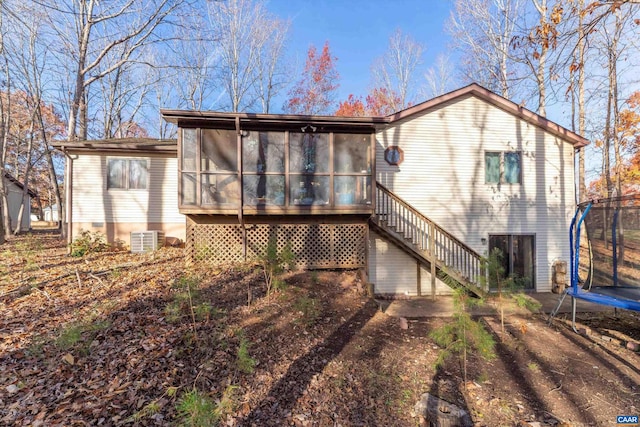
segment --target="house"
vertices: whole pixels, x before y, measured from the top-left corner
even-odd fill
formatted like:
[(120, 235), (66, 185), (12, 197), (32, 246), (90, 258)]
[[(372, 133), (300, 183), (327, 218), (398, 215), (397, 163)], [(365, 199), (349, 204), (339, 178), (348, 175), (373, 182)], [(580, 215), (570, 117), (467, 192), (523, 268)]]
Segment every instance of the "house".
[(130, 232), (154, 230), (163, 231), (168, 238), (185, 239), (185, 218), (178, 210), (176, 140), (130, 139), (117, 140), (81, 141), (74, 142), (58, 141), (53, 145), (65, 153), (65, 182), (67, 229), (68, 238), (72, 240), (83, 230), (103, 233), (110, 242), (122, 241), (129, 244)]
[[(19, 220), (21, 223), (21, 230), (29, 230), (31, 227), (31, 199), (37, 197), (36, 193), (29, 189), (28, 188), (25, 196), (24, 191), (24, 185), (8, 173), (4, 173), (4, 185), (7, 192), (7, 201), (11, 227), (12, 231), (16, 229)], [(24, 201), (24, 206), (22, 216), (23, 217), (19, 218), (20, 208), (23, 201)]]
[[(505, 271), (518, 276), (523, 286), (536, 291), (550, 291), (554, 263), (570, 259), (567, 232), (574, 209), (574, 151), (589, 141), (574, 133), (473, 83), (463, 88), (386, 117), (333, 117), (162, 110), (164, 119), (178, 126), (178, 143), (150, 141), (67, 143), (61, 147), (71, 159), (71, 183), (72, 229), (112, 229), (108, 237), (127, 240), (126, 233), (134, 228), (153, 227), (184, 236), (188, 261), (194, 263), (222, 263), (240, 261), (258, 255), (270, 241), (290, 245), (300, 266), (308, 268), (358, 268), (366, 272), (375, 292), (381, 295), (434, 295), (451, 291), (439, 280), (444, 273), (475, 292), (485, 292), (481, 258), (494, 248), (502, 249)], [(143, 181), (131, 180), (141, 174)]]

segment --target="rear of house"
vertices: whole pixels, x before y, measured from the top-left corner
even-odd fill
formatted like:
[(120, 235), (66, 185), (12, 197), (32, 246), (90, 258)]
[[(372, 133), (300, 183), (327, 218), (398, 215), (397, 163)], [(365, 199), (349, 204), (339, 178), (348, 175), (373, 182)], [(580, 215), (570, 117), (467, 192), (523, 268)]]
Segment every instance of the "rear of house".
[(129, 139), (124, 140), (111, 140), (68, 142), (59, 142), (56, 146), (66, 154), (66, 195), (68, 236), (72, 240), (82, 231), (99, 232), (105, 234), (109, 242), (123, 243), (129, 247), (131, 232), (155, 230), (163, 232), (165, 236), (185, 240), (185, 217), (178, 212), (176, 175), (177, 171), (176, 140), (161, 141), (149, 139)]
[[(392, 191), (480, 255), (485, 256), (494, 248), (502, 250), (505, 271), (518, 277), (525, 288), (542, 292), (551, 291), (553, 262), (569, 259), (568, 229), (575, 207), (574, 150), (587, 142), (569, 131), (476, 85), (472, 85), (398, 114), (389, 126), (377, 133), (377, 181)], [(377, 233), (373, 233), (369, 280), (376, 284), (377, 293), (414, 295), (431, 293), (430, 275), (418, 261)], [(384, 156), (391, 150), (401, 150), (402, 162), (390, 162)], [(449, 288), (438, 286), (437, 292), (448, 292)]]
[(67, 170), (72, 179), (71, 226), (74, 235), (81, 229), (104, 231), (110, 239), (128, 240), (130, 231), (156, 229), (185, 240), (188, 262), (213, 264), (240, 261), (257, 256), (271, 241), (281, 248), (290, 245), (301, 268), (361, 268), (378, 295), (425, 295), (451, 292), (439, 279), (445, 273), (474, 291), (486, 291), (482, 278), (482, 257), (495, 247), (503, 251), (505, 271), (518, 277), (526, 289), (550, 291), (553, 263), (569, 259), (567, 232), (574, 205), (573, 150), (588, 143), (585, 139), (477, 85), (471, 85), (387, 117), (352, 117), (304, 116), (164, 110), (163, 117), (178, 127), (178, 143), (142, 141), (67, 144), (64, 149), (73, 160)]

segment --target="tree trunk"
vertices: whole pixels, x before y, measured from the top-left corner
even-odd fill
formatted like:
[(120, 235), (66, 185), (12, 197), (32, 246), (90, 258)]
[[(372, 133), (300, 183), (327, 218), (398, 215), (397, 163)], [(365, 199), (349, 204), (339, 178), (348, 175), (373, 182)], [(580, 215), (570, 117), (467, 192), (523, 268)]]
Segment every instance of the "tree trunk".
[[(579, 18), (578, 37), (578, 112), (578, 133), (583, 137), (586, 131), (585, 122), (585, 63), (584, 59), (585, 49), (585, 39), (583, 16), (584, 4), (584, 0), (580, 0), (578, 7)], [(579, 202), (587, 201), (587, 194), (585, 170), (585, 146), (579, 149), (578, 157), (579, 165), (578, 171), (579, 193)]]

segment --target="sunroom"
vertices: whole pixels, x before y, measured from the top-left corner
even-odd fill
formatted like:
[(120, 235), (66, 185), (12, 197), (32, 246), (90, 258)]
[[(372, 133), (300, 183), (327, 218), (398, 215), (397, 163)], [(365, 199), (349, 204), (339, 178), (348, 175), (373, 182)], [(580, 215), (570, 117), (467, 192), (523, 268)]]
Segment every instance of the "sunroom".
[(187, 216), (186, 247), (189, 261), (218, 263), (242, 261), (259, 255), (271, 240), (279, 246), (291, 245), (298, 265), (309, 268), (365, 268), (368, 233), (367, 222), (374, 210), (375, 142), (376, 123), (383, 119), (270, 115), (162, 110), (163, 117), (178, 126), (179, 211)]

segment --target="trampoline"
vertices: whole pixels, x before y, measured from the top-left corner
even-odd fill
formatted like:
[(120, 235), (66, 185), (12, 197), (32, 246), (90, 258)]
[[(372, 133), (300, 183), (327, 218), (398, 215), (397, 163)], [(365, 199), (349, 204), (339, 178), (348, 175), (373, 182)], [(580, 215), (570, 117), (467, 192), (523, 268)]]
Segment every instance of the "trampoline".
[[(581, 300), (627, 310), (640, 311), (640, 194), (614, 198), (593, 200), (578, 205), (570, 227), (569, 237), (570, 241), (570, 286), (565, 289), (557, 305), (550, 315), (550, 320), (555, 316), (567, 294), (572, 298), (572, 329), (577, 332), (575, 324), (577, 300)], [(587, 234), (582, 234), (583, 224)]]

